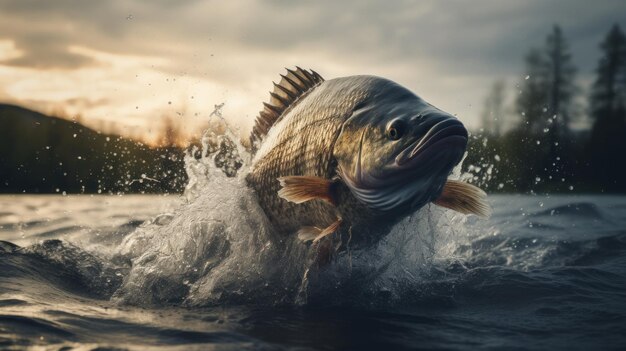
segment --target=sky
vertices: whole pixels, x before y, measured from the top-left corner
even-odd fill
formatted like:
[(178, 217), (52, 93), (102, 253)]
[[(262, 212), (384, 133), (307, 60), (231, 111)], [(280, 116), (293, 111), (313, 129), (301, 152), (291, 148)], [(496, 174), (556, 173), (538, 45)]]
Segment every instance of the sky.
[(530, 48), (542, 46), (553, 25), (558, 23), (569, 41), (580, 84), (584, 88), (590, 82), (599, 57), (598, 46), (614, 22), (626, 28), (626, 1), (548, 0), (504, 1), (500, 0), (354, 1), (233, 0), (229, 1), (174, 0), (110, 0), (106, 1), (76, 0), (0, 0), (0, 102), (10, 102), (48, 113), (56, 113), (71, 117), (79, 115), (85, 124), (102, 129), (115, 128), (126, 135), (143, 136), (158, 132), (165, 116), (174, 119), (191, 131), (206, 124), (215, 106), (223, 103), (222, 116), (245, 133), (249, 130), (271, 87), (286, 67), (298, 66), (315, 70), (327, 79), (358, 74), (378, 75), (398, 82), (439, 108), (457, 115), (469, 128), (478, 129), (484, 98), (496, 79), (505, 79), (510, 101), (515, 96), (517, 83), (524, 79), (523, 58)]

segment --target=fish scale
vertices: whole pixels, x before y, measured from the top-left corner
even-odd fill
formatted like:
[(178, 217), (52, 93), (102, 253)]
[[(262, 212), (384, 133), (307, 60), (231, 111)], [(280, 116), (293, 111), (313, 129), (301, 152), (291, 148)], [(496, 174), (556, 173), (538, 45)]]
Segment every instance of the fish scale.
[[(353, 230), (358, 233), (357, 242), (371, 243), (379, 239), (400, 219), (444, 194), (436, 204), (466, 213), (475, 213), (485, 209), (480, 199), (482, 191), (468, 184), (455, 181), (455, 186), (443, 192), (444, 184), (453, 167), (458, 163), (466, 147), (467, 135), (463, 126), (456, 118), (437, 109), (394, 82), (374, 76), (357, 76), (338, 78), (326, 81), (313, 71), (298, 70), (288, 72), (270, 94), (270, 102), (264, 104), (250, 138), (254, 156), (250, 173), (246, 177), (247, 182), (256, 192), (260, 204), (276, 231), (285, 235), (296, 234), (303, 240), (317, 240), (339, 232), (338, 238), (345, 239), (344, 233), (352, 234)], [(442, 135), (441, 139), (433, 138), (428, 145), (445, 145), (433, 159), (432, 147), (418, 155), (413, 153), (403, 159), (408, 166), (397, 165), (395, 156), (429, 135)], [(384, 130), (394, 121), (402, 119), (411, 123), (414, 131), (423, 135), (408, 135), (406, 140), (389, 139)], [(415, 160), (424, 155), (433, 169), (415, 166)], [(451, 126), (424, 134), (428, 126)], [(370, 183), (378, 186), (368, 188)], [(447, 123), (433, 123), (441, 120)]]
[(303, 226), (327, 226), (335, 220), (337, 211), (324, 201), (316, 200), (301, 204), (294, 204), (276, 196), (280, 186), (277, 178), (287, 175), (308, 175), (332, 179), (337, 173), (332, 164), (332, 145), (339, 133), (343, 123), (358, 100), (358, 94), (355, 94), (350, 104), (326, 104), (322, 101), (329, 99), (334, 83), (329, 81), (330, 89), (322, 85), (316, 93), (309, 96), (294, 108), (277, 124), (272, 127), (272, 132), (279, 134), (271, 148), (254, 163), (253, 169), (247, 176), (248, 183), (256, 190), (261, 204), (272, 223), (282, 232), (293, 233)]

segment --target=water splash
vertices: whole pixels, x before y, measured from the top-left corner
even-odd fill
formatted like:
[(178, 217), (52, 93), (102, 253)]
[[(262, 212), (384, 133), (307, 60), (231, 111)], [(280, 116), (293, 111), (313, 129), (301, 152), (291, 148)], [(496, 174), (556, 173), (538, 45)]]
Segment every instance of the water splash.
[[(451, 238), (468, 231), (463, 228), (467, 217), (430, 205), (397, 224), (387, 236), (372, 248), (361, 250), (348, 250), (338, 253), (331, 264), (320, 268), (315, 262), (317, 247), (302, 243), (294, 236), (279, 235), (274, 232), (258, 202), (253, 190), (246, 185), (245, 179), (251, 156), (238, 141), (231, 129), (226, 125), (221, 134), (209, 129), (202, 138), (202, 149), (192, 149), (185, 159), (189, 180), (184, 196), (186, 200), (175, 212), (157, 217), (126, 237), (120, 246), (117, 259), (129, 261), (131, 267), (119, 289), (113, 294), (113, 299), (122, 303), (141, 304), (183, 303), (189, 305), (248, 302), (278, 304), (333, 303), (340, 304), (398, 297), (402, 287), (421, 281), (438, 255), (454, 252), (456, 245)], [(453, 177), (461, 177), (459, 165)]]

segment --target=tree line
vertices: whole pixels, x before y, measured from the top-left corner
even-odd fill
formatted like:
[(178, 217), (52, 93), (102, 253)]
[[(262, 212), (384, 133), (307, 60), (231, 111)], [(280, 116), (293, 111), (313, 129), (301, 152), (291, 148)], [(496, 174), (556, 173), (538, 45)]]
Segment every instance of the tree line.
[[(504, 81), (500, 80), (495, 82), (486, 99), (481, 121), (483, 129), (473, 134), (470, 143), (470, 151), (465, 163), (467, 171), (473, 175), (474, 181), (491, 191), (520, 192), (565, 192), (572, 191), (595, 192), (626, 192), (626, 71), (626, 38), (619, 25), (614, 25), (599, 44), (600, 56), (595, 73), (595, 77), (588, 93), (584, 93), (578, 81), (577, 72), (567, 39), (559, 26), (554, 26), (546, 38), (542, 47), (531, 49), (525, 57), (525, 74), (516, 86), (513, 106), (507, 107)], [(587, 107), (583, 108), (579, 102), (583, 99), (588, 100)]]

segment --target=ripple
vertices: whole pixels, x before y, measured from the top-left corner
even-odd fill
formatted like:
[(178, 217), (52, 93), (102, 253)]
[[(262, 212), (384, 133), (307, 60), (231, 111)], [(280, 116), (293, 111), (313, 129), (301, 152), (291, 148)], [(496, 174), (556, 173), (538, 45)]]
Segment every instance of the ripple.
[(76, 338), (74, 333), (71, 332), (64, 329), (57, 323), (39, 318), (21, 316), (17, 315), (0, 315), (0, 325), (4, 330), (15, 333), (19, 332), (20, 335), (28, 335), (39, 338), (43, 335), (50, 336), (54, 336), (68, 340), (72, 340)]
[(579, 203), (572, 203), (549, 208), (529, 215), (532, 217), (556, 216), (579, 217), (583, 217), (587, 219), (593, 218), (594, 219), (603, 219), (604, 217), (598, 206), (592, 203), (583, 202)]

